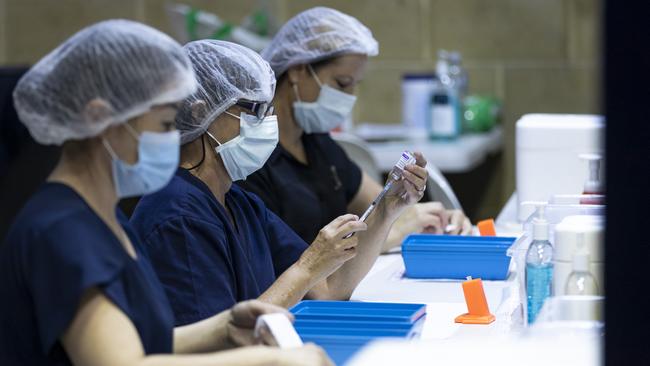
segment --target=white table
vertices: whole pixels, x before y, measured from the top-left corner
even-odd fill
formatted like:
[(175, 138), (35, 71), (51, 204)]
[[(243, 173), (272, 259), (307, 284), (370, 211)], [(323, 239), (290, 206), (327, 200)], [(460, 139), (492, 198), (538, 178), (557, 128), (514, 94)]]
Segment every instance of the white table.
[(512, 275), (505, 281), (484, 281), (483, 285), (491, 312), (496, 316), (497, 320), (490, 325), (469, 325), (459, 324), (454, 322), (455, 317), (467, 311), (460, 281), (444, 280), (418, 280), (403, 278), (404, 266), (400, 253), (380, 256), (371, 270), (354, 292), (350, 299), (360, 301), (368, 301), (414, 303), (422, 303), (427, 305), (427, 314), (423, 327), (421, 338), (426, 339), (446, 340), (447, 339), (494, 338), (506, 335), (510, 332), (517, 329), (521, 321), (518, 316), (518, 286)]
[[(489, 154), (493, 154), (501, 150), (504, 141), (502, 127), (498, 126), (488, 133), (465, 134), (455, 140), (445, 141), (434, 141), (424, 138), (410, 138), (402, 140), (375, 142), (367, 142), (370, 151), (380, 170), (389, 171), (395, 163), (395, 157), (400, 155), (403, 150), (407, 148), (412, 151), (421, 151), (426, 159), (444, 173), (461, 173), (471, 171), (483, 162)], [(361, 130), (354, 132), (362, 138), (367, 135)], [(377, 126), (372, 128), (382, 128)]]
[[(460, 281), (440, 280), (416, 280), (403, 278), (404, 266), (401, 253), (381, 255), (372, 268), (353, 293), (351, 300), (417, 303), (427, 304), (427, 313), (419, 339), (381, 339), (369, 344), (348, 361), (348, 366), (407, 365), (449, 365), (468, 366), (497, 364), (507, 366), (525, 365), (535, 366), (556, 365), (589, 366), (599, 364), (602, 352), (602, 331), (570, 326), (558, 329), (556, 324), (536, 329), (523, 328), (520, 288), (515, 275), (516, 266), (512, 266), (507, 281), (482, 281), (490, 310), (496, 317), (496, 321), (488, 325), (467, 325), (454, 323), (454, 318), (467, 311)], [(497, 233), (506, 236), (517, 236), (522, 234), (521, 225), (497, 225)]]

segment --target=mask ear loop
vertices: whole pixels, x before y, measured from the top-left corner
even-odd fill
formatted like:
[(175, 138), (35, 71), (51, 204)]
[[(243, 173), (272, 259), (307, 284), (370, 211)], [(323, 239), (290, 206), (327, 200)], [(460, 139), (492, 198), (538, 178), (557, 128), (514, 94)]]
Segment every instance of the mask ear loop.
[[(310, 64), (307, 64), (307, 68), (310, 74), (315, 80), (318, 85), (318, 86), (322, 88), (322, 84), (320, 80)], [(299, 95), (297, 83), (292, 83), (292, 88), (296, 98), (298, 102), (302, 102), (300, 97)]]
[[(220, 146), (222, 145), (210, 132), (206, 130), (206, 134), (211, 138)], [(226, 113), (228, 113), (227, 111)]]
[[(119, 160), (119, 158), (114, 150), (108, 142), (103, 136), (102, 139), (102, 143), (109, 154), (113, 160)], [(124, 125), (126, 130), (137, 140), (135, 141), (139, 141), (139, 136), (136, 130), (130, 125), (129, 126), (128, 122), (123, 124)]]
[[(241, 120), (241, 117), (234, 115), (236, 114), (231, 113), (228, 111), (223, 111), (227, 114), (233, 117), (234, 118)], [(218, 142), (215, 137), (211, 135), (209, 136), (213, 138), (214, 139)]]
[(128, 123), (124, 123), (124, 125), (128, 132), (138, 141), (139, 141), (139, 135), (137, 131)]
[(299, 96), (298, 90), (297, 83), (293, 83), (292, 86), (292, 88), (294, 92), (296, 98), (298, 102), (302, 102)]
[(102, 137), (102, 142), (105, 148), (110, 156), (112, 160), (118, 160), (117, 154), (115, 152), (106, 139)]
[(320, 80), (315, 72), (312, 67), (311, 64), (308, 64), (307, 66), (310, 73), (315, 80), (319, 86), (320, 87), (322, 88), (322, 84)]
[(211, 138), (220, 146), (222, 145), (207, 129), (204, 135), (201, 135), (202, 149), (202, 155), (201, 159), (197, 164), (192, 167), (187, 169), (189, 171), (197, 168), (202, 165), (205, 159), (206, 154), (205, 153), (205, 141), (204, 137), (205, 135), (206, 134)]

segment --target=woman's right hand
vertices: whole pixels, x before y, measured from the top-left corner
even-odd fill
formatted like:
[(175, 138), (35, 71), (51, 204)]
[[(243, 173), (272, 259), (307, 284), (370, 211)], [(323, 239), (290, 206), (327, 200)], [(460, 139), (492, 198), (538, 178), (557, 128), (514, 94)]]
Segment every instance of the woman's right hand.
[(312, 276), (326, 277), (338, 269), (342, 264), (351, 259), (356, 255), (356, 248), (358, 244), (358, 238), (356, 235), (346, 239), (343, 238), (348, 234), (353, 232), (364, 231), (367, 229), (367, 225), (359, 220), (358, 216), (350, 214), (346, 214), (335, 219), (320, 230), (318, 235), (307, 250), (303, 254), (300, 259), (301, 265), (304, 265), (310, 272)]
[(334, 366), (334, 364), (322, 348), (310, 343), (309, 343), (299, 348), (279, 349), (277, 363), (278, 366)]

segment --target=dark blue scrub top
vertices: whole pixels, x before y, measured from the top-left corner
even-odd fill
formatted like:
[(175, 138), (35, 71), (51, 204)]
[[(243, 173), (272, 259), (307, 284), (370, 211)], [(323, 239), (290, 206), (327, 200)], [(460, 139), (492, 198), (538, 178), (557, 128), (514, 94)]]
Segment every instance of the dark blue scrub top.
[(179, 169), (167, 187), (160, 191), (142, 198), (138, 204), (131, 219), (131, 224), (142, 239), (154, 267), (165, 289), (174, 311), (176, 325), (182, 325), (198, 321), (230, 307), (240, 301), (257, 298), (289, 267), (296, 262), (308, 245), (279, 218), (265, 207), (258, 197), (234, 185), (224, 198), (232, 214), (236, 228), (231, 223), (224, 208), (204, 183), (184, 169)]
[(136, 236), (129, 228), (125, 216), (118, 211), (118, 216), (137, 252), (138, 260), (133, 260), (110, 230), (78, 194), (66, 185), (47, 182), (26, 204), (17, 217), (0, 252), (0, 365), (72, 365), (59, 340), (75, 316), (82, 296), (86, 289), (97, 288), (128, 316), (136, 327), (146, 353), (171, 353), (173, 349), (173, 314), (163, 289), (139, 244)]
[(309, 243), (313, 242), (321, 229), (336, 218), (349, 212), (347, 207), (359, 191), (362, 179), (362, 171), (347, 155), (343, 149), (327, 134), (302, 134), (302, 140), (308, 164), (303, 164), (279, 144), (263, 167), (244, 180), (237, 182), (242, 188), (259, 196), (270, 210), (276, 214), (285, 222), (304, 240)]

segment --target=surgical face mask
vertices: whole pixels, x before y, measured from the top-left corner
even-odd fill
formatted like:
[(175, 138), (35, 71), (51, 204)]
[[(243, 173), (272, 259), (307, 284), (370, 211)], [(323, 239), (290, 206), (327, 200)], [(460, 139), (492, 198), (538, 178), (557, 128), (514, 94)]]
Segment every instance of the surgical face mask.
[(138, 142), (138, 162), (132, 165), (125, 162), (119, 158), (106, 139), (101, 140), (112, 159), (112, 171), (114, 184), (118, 198), (124, 198), (144, 195), (160, 190), (171, 180), (179, 164), (180, 140), (180, 135), (178, 131), (173, 131), (161, 133), (143, 132), (138, 136), (137, 132), (129, 124), (124, 125)]
[(333, 88), (328, 85), (323, 85), (318, 78), (312, 68), (308, 64), (308, 69), (320, 87), (319, 95), (316, 101), (310, 103), (301, 101), (298, 92), (297, 85), (293, 84), (293, 89), (297, 99), (293, 104), (294, 116), (299, 126), (303, 129), (305, 133), (323, 133), (328, 132), (342, 124), (351, 117), (352, 110), (356, 101), (357, 97)]
[(262, 167), (270, 156), (277, 145), (279, 138), (277, 116), (268, 116), (260, 120), (255, 116), (248, 114), (242, 112), (239, 117), (226, 111), (227, 114), (240, 119), (240, 135), (223, 144), (218, 141), (209, 131), (206, 131), (208, 136), (212, 139), (220, 146), (215, 147), (215, 152), (220, 155), (227, 171), (232, 181), (245, 180), (246, 177)]

